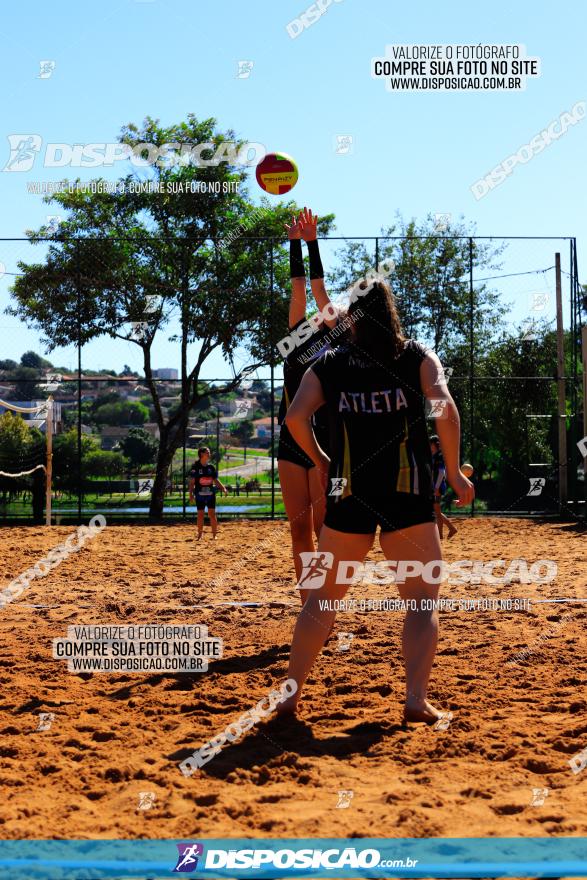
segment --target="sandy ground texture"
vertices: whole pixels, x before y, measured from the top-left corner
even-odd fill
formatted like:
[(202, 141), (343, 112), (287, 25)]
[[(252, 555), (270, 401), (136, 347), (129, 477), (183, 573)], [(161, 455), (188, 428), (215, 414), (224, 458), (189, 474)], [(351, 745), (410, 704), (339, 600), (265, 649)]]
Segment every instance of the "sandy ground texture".
[[(401, 613), (380, 611), (339, 613), (334, 630), (354, 634), (348, 651), (340, 651), (336, 635), (321, 654), (306, 688), (300, 720), (289, 726), (261, 723), (187, 779), (178, 769), (178, 762), (260, 700), (286, 671), (290, 637), (298, 606), (286, 522), (223, 523), (216, 543), (208, 530), (197, 545), (193, 526), (111, 526), (0, 611), (0, 836), (12, 838), (373, 837), (545, 836), (587, 835), (587, 768), (574, 774), (568, 760), (587, 747), (587, 604), (534, 604), (530, 611), (442, 612), (439, 652), (432, 676), (430, 698), (454, 717), (445, 730), (400, 723), (404, 683), (400, 653)], [(133, 625), (158, 623), (203, 624), (224, 641), (224, 656), (203, 673), (73, 673), (52, 656), (52, 639), (65, 636), (67, 625)], [(573, 524), (483, 518), (460, 521), (458, 535), (443, 544), (447, 559), (554, 559), (558, 576), (549, 585), (445, 586), (443, 595), (546, 598), (587, 597), (586, 531)], [(75, 531), (71, 528), (17, 528), (0, 529), (4, 585)], [(352, 587), (348, 598), (396, 597), (395, 587), (365, 584)], [(259, 607), (188, 607), (238, 601), (262, 602)], [(39, 731), (39, 713), (54, 713), (49, 729)], [(377, 543), (369, 558), (382, 559)], [(524, 650), (519, 663), (506, 663)]]

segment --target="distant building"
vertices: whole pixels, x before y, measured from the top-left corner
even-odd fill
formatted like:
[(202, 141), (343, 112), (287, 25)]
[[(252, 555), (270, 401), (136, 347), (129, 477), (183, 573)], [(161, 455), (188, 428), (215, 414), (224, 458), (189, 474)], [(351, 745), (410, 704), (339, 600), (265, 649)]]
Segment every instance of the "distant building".
[(154, 438), (158, 440), (160, 434), (159, 427), (157, 423), (152, 423), (148, 422), (144, 424), (143, 423), (142, 427), (147, 433), (151, 434)]
[[(271, 417), (265, 417), (259, 419), (253, 420), (253, 425), (255, 429), (255, 437), (261, 440), (270, 439), (271, 435)], [(280, 427), (277, 423), (277, 419), (274, 417), (274, 431), (275, 437), (279, 437)]]
[(152, 370), (153, 377), (163, 380), (173, 381), (178, 380), (179, 374), (177, 369), (169, 368), (161, 368), (159, 369)]
[(111, 451), (115, 445), (125, 438), (129, 434), (130, 427), (114, 426), (104, 426), (100, 433), (100, 444), (102, 450)]

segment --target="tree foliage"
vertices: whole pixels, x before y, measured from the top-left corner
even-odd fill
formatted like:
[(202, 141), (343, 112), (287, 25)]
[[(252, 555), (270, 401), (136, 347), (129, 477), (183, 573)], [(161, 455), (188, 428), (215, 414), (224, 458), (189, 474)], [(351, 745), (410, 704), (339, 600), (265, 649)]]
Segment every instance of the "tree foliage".
[[(117, 192), (68, 189), (45, 199), (57, 203), (65, 218), (42, 263), (19, 263), (20, 276), (14, 282), (12, 314), (42, 330), (48, 351), (77, 342), (83, 344), (104, 335), (137, 345), (142, 352), (146, 385), (151, 395), (160, 434), (157, 471), (151, 503), (151, 516), (162, 516), (166, 474), (174, 452), (181, 444), (190, 411), (200, 401), (199, 378), (204, 362), (217, 350), (232, 367), (233, 377), (217, 393), (238, 387), (242, 376), (273, 358), (274, 332), (280, 327), (286, 328), (289, 279), (284, 223), (298, 206), (261, 200), (261, 207), (252, 204), (246, 189), (247, 170), (224, 162), (215, 166), (150, 166), (144, 173), (159, 189), (153, 192), (130, 190), (136, 180), (131, 172)], [(191, 113), (185, 122), (165, 127), (148, 117), (140, 128), (132, 123), (122, 129), (120, 141), (135, 146), (141, 143), (205, 142), (242, 144), (233, 131), (220, 132), (214, 119), (199, 120)], [(151, 351), (156, 334), (168, 332), (177, 341), (181, 356), (181, 407), (167, 418), (161, 405), (159, 386), (152, 372)], [(220, 184), (220, 192), (191, 192), (191, 183)], [(31, 242), (39, 242), (47, 229), (28, 232)], [(167, 185), (184, 184), (183, 192), (169, 193)], [(328, 231), (333, 218), (322, 219), (320, 233)], [(224, 192), (224, 184), (239, 183), (239, 191)], [(260, 236), (276, 239), (271, 260), (271, 245)]]

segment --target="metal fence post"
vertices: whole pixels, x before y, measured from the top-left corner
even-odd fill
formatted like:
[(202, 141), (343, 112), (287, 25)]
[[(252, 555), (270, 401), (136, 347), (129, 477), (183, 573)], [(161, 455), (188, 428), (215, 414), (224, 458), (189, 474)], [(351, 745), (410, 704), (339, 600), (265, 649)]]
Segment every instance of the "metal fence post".
[(186, 508), (186, 444), (187, 424), (184, 425), (183, 436), (182, 463), (182, 519), (185, 521), (187, 517)]
[[(189, 284), (188, 278), (189, 264), (187, 252), (187, 244), (184, 240), (182, 254), (181, 304), (181, 399), (182, 409), (186, 406), (188, 397), (187, 378), (187, 295)], [(182, 520), (186, 521), (186, 452), (187, 426), (189, 419), (189, 411), (185, 416), (185, 422), (183, 426), (182, 478)]]
[(271, 453), (271, 519), (275, 519), (275, 450), (274, 446), (275, 436), (274, 412), (275, 408), (275, 390), (274, 347), (274, 318), (275, 314), (274, 303), (274, 265), (273, 242), (271, 238), (270, 247), (270, 389), (271, 411), (270, 431)]
[[(469, 237), (469, 282), (470, 304), (469, 322), (470, 342), (469, 385), (470, 408), (469, 415), (469, 446), (472, 464), (475, 460), (475, 454), (474, 431), (475, 427), (474, 412), (475, 397), (474, 364), (475, 349), (474, 344), (474, 304), (473, 263), (473, 238)], [(473, 499), (471, 506), (471, 515), (475, 516), (475, 499)]]
[(79, 244), (79, 240), (75, 240), (75, 247), (77, 310), (77, 351), (78, 355), (77, 382), (77, 519), (78, 525), (82, 525), (82, 508), (83, 488), (82, 465), (82, 353), (82, 342), (81, 319), (82, 304), (81, 301), (81, 278)]
[(566, 387), (565, 366), (564, 335), (562, 299), (561, 262), (560, 254), (558, 251), (555, 255), (556, 305), (557, 346), (557, 390), (558, 408), (557, 412), (558, 450), (558, 487), (559, 503), (562, 513), (562, 508), (567, 506), (568, 496), (568, 466), (566, 416)]

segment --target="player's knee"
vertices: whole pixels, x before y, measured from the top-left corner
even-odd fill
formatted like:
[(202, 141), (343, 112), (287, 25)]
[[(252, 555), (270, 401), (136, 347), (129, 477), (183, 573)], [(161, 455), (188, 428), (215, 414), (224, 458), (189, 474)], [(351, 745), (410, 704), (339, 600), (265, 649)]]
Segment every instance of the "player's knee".
[(408, 602), (408, 614), (415, 616), (420, 624), (437, 624), (438, 620), (438, 610), (436, 597), (427, 596), (423, 593), (414, 595)]
[(292, 541), (296, 542), (312, 542), (312, 526), (310, 522), (305, 521), (294, 521), (290, 522), (290, 526)]

